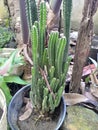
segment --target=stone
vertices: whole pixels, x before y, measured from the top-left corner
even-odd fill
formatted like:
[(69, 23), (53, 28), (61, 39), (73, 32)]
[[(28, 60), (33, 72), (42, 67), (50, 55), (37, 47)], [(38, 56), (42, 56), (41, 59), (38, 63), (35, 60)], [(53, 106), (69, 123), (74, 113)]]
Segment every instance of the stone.
[(70, 33), (70, 39), (72, 39), (72, 41), (77, 41), (78, 35), (78, 31), (74, 31)]
[(80, 106), (70, 106), (68, 107), (67, 108), (67, 115), (63, 125), (61, 129), (59, 130), (98, 130), (98, 115), (93, 111), (87, 108)]

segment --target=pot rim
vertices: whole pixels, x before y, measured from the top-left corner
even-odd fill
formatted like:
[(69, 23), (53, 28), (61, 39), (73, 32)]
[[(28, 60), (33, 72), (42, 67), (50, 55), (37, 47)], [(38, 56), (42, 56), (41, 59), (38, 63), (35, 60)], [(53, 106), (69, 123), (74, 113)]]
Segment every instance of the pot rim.
[(0, 105), (1, 104), (4, 104), (0, 106), (0, 107), (3, 111), (0, 121), (0, 125), (2, 121), (5, 116), (6, 112), (6, 101), (5, 96), (2, 90), (0, 88), (0, 94), (2, 99), (0, 99), (0, 103), (1, 101)]

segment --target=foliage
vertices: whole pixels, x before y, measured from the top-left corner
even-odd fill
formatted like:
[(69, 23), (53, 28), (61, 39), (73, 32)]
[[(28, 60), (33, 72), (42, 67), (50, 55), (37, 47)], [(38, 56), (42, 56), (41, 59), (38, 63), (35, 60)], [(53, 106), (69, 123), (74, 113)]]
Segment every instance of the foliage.
[(4, 18), (6, 19), (2, 19), (0, 22), (0, 26), (4, 27), (9, 28), (10, 22), (11, 22), (11, 18)]
[(32, 68), (32, 82), (30, 94), (30, 97), (33, 104), (37, 109), (42, 111), (42, 113), (53, 112), (58, 105), (59, 105), (63, 91), (65, 87), (65, 79), (68, 68), (71, 58), (67, 57), (69, 58), (66, 57), (67, 61), (65, 62), (63, 62), (64, 53), (66, 44), (66, 39), (65, 37), (61, 38), (59, 38), (59, 33), (57, 32), (51, 32), (49, 37), (48, 46), (49, 47), (45, 48), (45, 43), (46, 19), (46, 14), (47, 16), (46, 6), (45, 2), (41, 2), (40, 7), (40, 18), (38, 22), (35, 22), (32, 28), (31, 33), (32, 50), (33, 64), (34, 64)]
[(1, 63), (0, 66), (0, 87), (3, 91), (5, 95), (7, 103), (7, 105), (10, 101), (12, 97), (10, 93), (9, 86), (8, 88), (7, 83), (15, 83), (23, 85), (27, 84), (27, 82), (23, 80), (18, 76), (14, 75), (11, 75), (11, 73), (13, 70), (15, 66), (19, 66), (21, 63), (21, 65), (24, 64), (23, 59), (23, 57), (19, 56), (21, 57), (17, 57), (18, 50), (15, 50), (8, 59), (4, 60), (5, 61)]
[(4, 27), (1, 27), (0, 25), (0, 48), (4, 47), (4, 45), (10, 41), (14, 35), (13, 34), (8, 28)]

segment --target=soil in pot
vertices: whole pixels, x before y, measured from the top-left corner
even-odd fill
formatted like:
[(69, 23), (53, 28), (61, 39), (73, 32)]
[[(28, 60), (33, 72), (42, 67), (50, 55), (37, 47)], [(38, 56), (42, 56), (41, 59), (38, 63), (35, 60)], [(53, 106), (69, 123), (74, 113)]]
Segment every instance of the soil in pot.
[(3, 111), (0, 107), (0, 119), (1, 119), (3, 112)]
[(9, 83), (7, 84), (10, 90), (11, 95), (14, 96), (15, 93), (23, 87), (24, 86), (19, 84), (13, 83)]
[[(59, 117), (59, 115), (60, 113), (58, 108), (57, 108), (54, 113), (47, 117), (48, 116), (44, 117), (46, 116), (43, 117), (40, 112), (39, 112), (34, 109), (33, 110), (33, 111), (30, 117), (27, 119), (23, 121), (18, 120), (18, 123), (20, 130), (55, 130)], [(19, 117), (22, 113), (23, 115), (24, 108), (22, 107), (20, 112), (19, 115)]]

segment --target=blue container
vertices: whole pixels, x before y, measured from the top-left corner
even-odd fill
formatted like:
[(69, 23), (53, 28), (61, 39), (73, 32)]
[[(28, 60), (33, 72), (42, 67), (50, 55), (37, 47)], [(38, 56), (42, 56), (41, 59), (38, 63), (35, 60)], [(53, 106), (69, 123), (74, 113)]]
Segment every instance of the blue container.
[[(23, 102), (23, 98), (25, 94), (26, 93), (30, 90), (30, 86), (32, 85), (28, 85), (24, 87), (17, 92), (13, 97), (9, 105), (8, 110), (8, 121), (11, 128), (11, 130), (20, 130), (17, 124), (18, 114), (22, 106)], [(66, 104), (63, 96), (61, 99), (61, 101), (60, 106), (61, 104), (60, 109), (60, 114), (59, 119), (57, 123), (57, 125), (55, 129), (55, 130), (59, 130), (59, 129), (62, 125), (64, 121), (66, 114)]]

